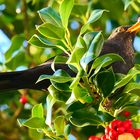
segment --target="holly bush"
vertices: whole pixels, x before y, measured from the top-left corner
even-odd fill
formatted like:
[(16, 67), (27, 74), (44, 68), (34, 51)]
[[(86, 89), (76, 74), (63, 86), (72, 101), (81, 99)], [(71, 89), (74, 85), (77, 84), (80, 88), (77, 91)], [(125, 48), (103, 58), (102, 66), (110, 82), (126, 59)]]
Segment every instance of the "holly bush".
[[(127, 119), (131, 119), (135, 128), (139, 128), (140, 118), (139, 109), (140, 111), (140, 66), (138, 61), (139, 55), (137, 52), (136, 62), (135, 66), (126, 74), (114, 73), (111, 64), (117, 61), (124, 61), (122, 57), (116, 54), (111, 53), (100, 56), (100, 55), (106, 36), (104, 28), (106, 20), (108, 16), (112, 17), (111, 8), (108, 7), (106, 2), (90, 2), (83, 4), (77, 3), (73, 0), (65, 0), (61, 1), (55, 1), (49, 6), (38, 11), (39, 16), (42, 21), (36, 27), (35, 33), (29, 40), (31, 55), (28, 56), (40, 62), (39, 58), (51, 60), (51, 67), (54, 72), (53, 75), (44, 74), (39, 77), (36, 83), (46, 80), (50, 80), (50, 86), (43, 93), (38, 91), (40, 99), (35, 99), (38, 97), (31, 97), (32, 90), (28, 95), (28, 90), (19, 91), (27, 95), (28, 101), (25, 97), (20, 100), (22, 104), (29, 102), (28, 106), (33, 105), (30, 113), (26, 116), (22, 115), (22, 110), (18, 118), (19, 125), (27, 127), (33, 140), (39, 140), (42, 138), (57, 140), (70, 139), (70, 135), (74, 135), (78, 139), (83, 140), (87, 139), (90, 135), (101, 135), (104, 133), (104, 129), (112, 120), (117, 119), (123, 120)], [(20, 65), (18, 59), (23, 60), (22, 64), (26, 66), (32, 59), (30, 58), (26, 58), (24, 49), (18, 50), (18, 53), (11, 59), (12, 54), (22, 45), (25, 40), (25, 36), (22, 35), (16, 36), (12, 39), (12, 45), (5, 55), (7, 60), (6, 67), (14, 69)], [(140, 1), (127, 1), (123, 0), (124, 4), (115, 14), (114, 19), (119, 15), (120, 16), (119, 12), (125, 12), (123, 16), (128, 13), (130, 14), (137, 13), (139, 9), (136, 4)], [(39, 50), (36, 54), (37, 55), (31, 54)], [(61, 64), (61, 69), (56, 67)], [(67, 66), (67, 70), (62, 67)], [(97, 8), (100, 4), (101, 9)], [(120, 24), (122, 22), (120, 18), (119, 22)], [(41, 57), (35, 59), (34, 57)], [(128, 12), (124, 11), (124, 10), (128, 10)], [(130, 18), (128, 16), (126, 20)]]

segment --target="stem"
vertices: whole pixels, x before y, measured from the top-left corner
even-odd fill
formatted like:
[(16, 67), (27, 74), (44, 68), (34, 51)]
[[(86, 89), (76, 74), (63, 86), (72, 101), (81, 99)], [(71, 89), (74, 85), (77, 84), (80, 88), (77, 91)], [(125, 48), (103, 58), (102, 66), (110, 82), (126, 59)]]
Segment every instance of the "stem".
[(68, 29), (67, 28), (66, 33), (65, 39), (67, 43), (67, 46), (69, 46), (68, 49), (72, 52), (73, 49), (70, 38), (70, 33)]
[(82, 78), (86, 87), (88, 89), (90, 96), (92, 92), (92, 91), (90, 87), (90, 85), (87, 77), (86, 76)]

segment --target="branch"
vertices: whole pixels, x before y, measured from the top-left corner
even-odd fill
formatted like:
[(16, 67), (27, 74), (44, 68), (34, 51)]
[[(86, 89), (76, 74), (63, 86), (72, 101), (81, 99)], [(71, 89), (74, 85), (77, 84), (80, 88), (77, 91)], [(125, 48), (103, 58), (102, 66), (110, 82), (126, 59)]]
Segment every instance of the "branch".
[[(40, 90), (43, 89), (47, 89), (50, 84), (50, 80), (44, 80), (36, 84), (36, 82), (38, 79), (40, 75), (45, 74), (52, 75), (54, 73), (52, 69), (51, 68), (51, 62), (48, 62), (34, 68), (28, 69), (28, 70), (13, 72), (8, 72), (0, 73), (0, 91), (7, 90), (11, 90), (24, 89), (28, 88), (29, 89), (36, 89)], [(55, 66), (56, 70), (58, 69), (62, 69), (66, 71), (72, 76), (76, 75), (75, 74), (68, 66), (69, 65), (63, 64), (56, 64)]]

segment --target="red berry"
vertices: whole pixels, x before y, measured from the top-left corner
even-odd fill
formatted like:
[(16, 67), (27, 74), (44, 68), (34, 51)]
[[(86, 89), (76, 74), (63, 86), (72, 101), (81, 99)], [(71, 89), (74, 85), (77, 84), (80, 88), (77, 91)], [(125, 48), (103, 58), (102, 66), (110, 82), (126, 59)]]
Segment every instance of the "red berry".
[(140, 137), (140, 129), (135, 129), (134, 135), (136, 139)]
[(119, 120), (115, 120), (113, 121), (109, 124), (109, 128), (111, 129), (118, 130), (116, 129), (122, 125), (122, 122)]
[(124, 127), (126, 131), (130, 129), (131, 127), (132, 129), (132, 124), (131, 120), (127, 120), (123, 122), (123, 127)]
[(26, 96), (21, 96), (20, 101), (19, 99), (20, 103), (25, 104), (26, 104), (28, 100)]
[(106, 135), (103, 135), (101, 138), (101, 140), (107, 140)]
[(90, 136), (88, 140), (101, 140), (101, 139), (95, 136)]
[(109, 134), (109, 131), (111, 130), (108, 125), (105, 129), (105, 134)]
[(122, 114), (126, 117), (129, 117), (130, 116), (130, 112), (126, 111)]
[(135, 129), (133, 128), (131, 128), (125, 131), (128, 133), (134, 134), (135, 133)]
[(109, 133), (109, 138), (112, 140), (116, 140), (118, 136), (118, 135), (117, 131), (113, 130), (112, 129)]
[(118, 133), (121, 134), (125, 132), (125, 128), (122, 126), (123, 127), (118, 127), (117, 130)]

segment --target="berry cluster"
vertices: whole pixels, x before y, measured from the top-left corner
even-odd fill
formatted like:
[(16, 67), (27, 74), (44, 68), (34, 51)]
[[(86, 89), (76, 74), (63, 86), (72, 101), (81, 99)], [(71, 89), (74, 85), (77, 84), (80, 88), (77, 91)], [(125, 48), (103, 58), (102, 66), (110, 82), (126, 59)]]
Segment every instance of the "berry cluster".
[(121, 135), (125, 133), (127, 134), (131, 134), (136, 140), (140, 137), (140, 129), (135, 129), (132, 127), (132, 123), (131, 120), (119, 121), (121, 120), (115, 120), (111, 122), (105, 129), (105, 135), (104, 135), (100, 138), (99, 138), (95, 136), (91, 136), (90, 135), (89, 140), (118, 140), (119, 135)]

